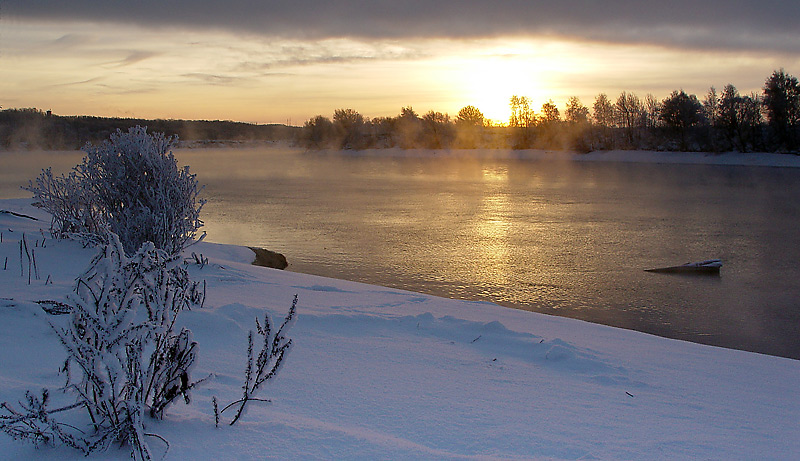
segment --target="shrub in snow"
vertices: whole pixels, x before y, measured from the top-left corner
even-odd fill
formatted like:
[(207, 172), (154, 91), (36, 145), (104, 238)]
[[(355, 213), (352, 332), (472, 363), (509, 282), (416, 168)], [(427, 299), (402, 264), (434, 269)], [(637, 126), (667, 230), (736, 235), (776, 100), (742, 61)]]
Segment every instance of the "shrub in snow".
[[(3, 402), (0, 417), (0, 428), (14, 437), (50, 444), (58, 441), (88, 453), (106, 448), (115, 442), (128, 443), (135, 459), (150, 459), (144, 426), (145, 415), (160, 418), (167, 407), (179, 398), (190, 402), (190, 390), (199, 382), (193, 382), (190, 375), (196, 356), (196, 345), (189, 330), (174, 331), (178, 312), (190, 306), (193, 290), (184, 269), (164, 251), (147, 242), (131, 257), (126, 257), (121, 240), (110, 233), (104, 248), (93, 260), (88, 270), (77, 279), (74, 295), (70, 296), (71, 316), (67, 328), (54, 328), (68, 355), (64, 370), (68, 376), (65, 390), (74, 394), (78, 401), (62, 408), (48, 409), (48, 392), (44, 390), (40, 398), (28, 392), (20, 411)], [(74, 424), (66, 425), (54, 420), (52, 414), (81, 408), (88, 413), (87, 427), (79, 428)]]
[(235, 416), (229, 424), (233, 425), (243, 416), (248, 401), (262, 401), (269, 402), (269, 400), (255, 397), (256, 392), (260, 389), (261, 385), (276, 375), (282, 365), (284, 356), (292, 346), (292, 341), (285, 336), (286, 332), (294, 323), (298, 298), (296, 294), (289, 312), (277, 331), (273, 334), (269, 317), (265, 314), (263, 326), (256, 317), (257, 332), (263, 339), (262, 349), (254, 361), (254, 332), (250, 331), (248, 335), (247, 362), (245, 373), (245, 381), (242, 387), (243, 391), (242, 398), (229, 404), (220, 411), (218, 410), (216, 398), (213, 399), (215, 418), (215, 423), (219, 424), (220, 414), (228, 409), (238, 405)]
[[(69, 296), (70, 318), (66, 328), (53, 327), (68, 355), (62, 371), (66, 373), (65, 397), (74, 396), (75, 400), (52, 409), (50, 392), (44, 388), (40, 395), (29, 391), (17, 406), (4, 402), (0, 406), (0, 429), (15, 438), (46, 445), (60, 443), (81, 450), (86, 454), (107, 449), (113, 443), (128, 444), (134, 459), (148, 460), (152, 457), (145, 437), (161, 437), (144, 431), (147, 418), (161, 418), (168, 407), (179, 399), (189, 404), (191, 390), (202, 381), (192, 381), (191, 374), (196, 358), (196, 346), (190, 330), (183, 328), (176, 332), (176, 319), (181, 311), (202, 302), (202, 297), (177, 259), (146, 241), (133, 256), (127, 257), (121, 240), (114, 234), (109, 232), (101, 252), (92, 260), (89, 269), (77, 278), (74, 293)], [(238, 406), (231, 426), (242, 416), (248, 401), (266, 401), (255, 397), (261, 386), (278, 372), (292, 343), (285, 335), (295, 319), (297, 299), (296, 295), (287, 316), (275, 333), (267, 315), (262, 323), (256, 319), (257, 332), (264, 339), (260, 353), (254, 357), (254, 332), (248, 336), (248, 352), (243, 397), (225, 407), (222, 411)], [(218, 425), (220, 415), (214, 399), (214, 414)]]
[(99, 146), (87, 145), (84, 149), (88, 156), (68, 174), (56, 178), (48, 168), (25, 189), (33, 192), (35, 200), (53, 215), (52, 229), (56, 235), (77, 234), (103, 235), (102, 230), (106, 228), (118, 236), (128, 254), (135, 252), (146, 241), (154, 242), (155, 246), (171, 255), (179, 253), (196, 235), (197, 229), (203, 225), (199, 215), (204, 201), (198, 200), (199, 188), (195, 175), (190, 174), (188, 167), (178, 168), (176, 160), (170, 150), (178, 138), (166, 137), (160, 133), (149, 134), (145, 127), (136, 126), (125, 132), (119, 130)]

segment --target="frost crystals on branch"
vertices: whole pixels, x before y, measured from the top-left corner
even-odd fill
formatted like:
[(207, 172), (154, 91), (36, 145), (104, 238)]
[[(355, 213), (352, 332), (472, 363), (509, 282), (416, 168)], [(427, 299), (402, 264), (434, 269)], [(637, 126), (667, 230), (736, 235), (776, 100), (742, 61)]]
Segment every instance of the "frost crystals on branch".
[(263, 327), (256, 317), (257, 334), (263, 337), (263, 346), (254, 363), (253, 349), (254, 341), (254, 333), (251, 329), (248, 335), (248, 356), (245, 374), (245, 381), (242, 387), (243, 395), (241, 399), (232, 402), (218, 412), (216, 398), (213, 399), (215, 417), (215, 421), (218, 426), (220, 414), (233, 406), (239, 405), (233, 420), (228, 424), (233, 425), (244, 415), (246, 405), (250, 401), (258, 401), (269, 402), (270, 400), (253, 397), (262, 384), (277, 374), (283, 362), (284, 356), (292, 344), (292, 340), (285, 336), (286, 332), (293, 324), (296, 317), (297, 295), (295, 295), (290, 309), (285, 319), (273, 336), (269, 316), (265, 314)]
[[(75, 395), (76, 403), (56, 410), (47, 410), (48, 393), (44, 391), (40, 400), (29, 392), (19, 411), (4, 402), (0, 408), (0, 428), (13, 437), (48, 444), (58, 441), (87, 453), (107, 449), (113, 442), (128, 444), (135, 459), (152, 459), (145, 437), (144, 421), (145, 411), (152, 417), (160, 418), (167, 407), (181, 396), (188, 404), (191, 390), (197, 383), (189, 378), (196, 356), (196, 345), (189, 330), (174, 331), (177, 314), (191, 303), (191, 285), (177, 258), (171, 257), (148, 241), (130, 258), (126, 257), (122, 244), (115, 234), (109, 233), (104, 248), (93, 260), (88, 270), (77, 279), (74, 295), (68, 297), (72, 308), (69, 324), (64, 329), (53, 327), (68, 355), (64, 370), (67, 375), (65, 390)], [(78, 408), (85, 409), (88, 415), (87, 427), (68, 427), (52, 419), (51, 414)]]
[(54, 217), (50, 228), (56, 236), (82, 235), (95, 238), (104, 236), (106, 227), (118, 236), (128, 254), (134, 253), (146, 241), (154, 242), (156, 248), (166, 251), (170, 255), (177, 254), (195, 238), (196, 232), (202, 225), (199, 214), (205, 201), (198, 199), (201, 188), (188, 167), (179, 168), (175, 158), (170, 150), (178, 139), (159, 133), (149, 134), (145, 127), (136, 126), (125, 132), (118, 130), (108, 140), (97, 146), (87, 145), (83, 150), (88, 154), (68, 175), (54, 176), (50, 169), (44, 170), (36, 180), (24, 188), (34, 194), (34, 199)]

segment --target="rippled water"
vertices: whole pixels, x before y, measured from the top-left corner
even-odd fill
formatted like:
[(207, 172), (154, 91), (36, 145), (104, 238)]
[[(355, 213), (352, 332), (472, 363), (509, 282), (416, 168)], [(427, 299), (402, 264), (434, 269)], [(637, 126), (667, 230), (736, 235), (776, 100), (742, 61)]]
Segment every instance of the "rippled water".
[[(206, 184), (204, 218), (210, 241), (266, 247), (286, 254), (290, 270), (371, 283), (456, 298), (491, 301), (508, 306), (587, 320), (685, 340), (796, 358), (800, 358), (800, 308), (798, 224), (800, 220), (800, 173), (797, 169), (690, 165), (662, 165), (480, 159), (371, 157), (309, 153), (286, 149), (212, 149), (179, 151), (177, 155)], [(646, 273), (642, 269), (718, 257), (725, 263), (720, 276), (702, 277)]]

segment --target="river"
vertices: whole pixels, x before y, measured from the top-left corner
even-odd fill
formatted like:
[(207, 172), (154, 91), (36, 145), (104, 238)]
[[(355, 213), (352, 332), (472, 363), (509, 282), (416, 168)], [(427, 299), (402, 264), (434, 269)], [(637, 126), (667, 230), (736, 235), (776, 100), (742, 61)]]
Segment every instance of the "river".
[[(800, 232), (800, 168), (784, 168), (529, 160), (506, 158), (455, 158), (432, 154), (416, 157), (318, 153), (278, 148), (247, 148), (239, 149), (186, 149), (175, 154), (197, 174), (208, 202), (202, 212), (209, 241), (263, 247), (285, 254), (293, 271), (364, 282), (454, 298), (488, 301), (511, 307), (581, 319), (683, 340), (800, 359)], [(16, 188), (21, 177), (34, 177), (38, 168), (52, 164), (60, 171), (76, 163), (79, 155), (28, 154), (29, 163), (6, 158), (0, 178), (0, 197), (22, 196)], [(719, 276), (688, 276), (647, 273), (643, 269), (719, 257), (724, 265)]]

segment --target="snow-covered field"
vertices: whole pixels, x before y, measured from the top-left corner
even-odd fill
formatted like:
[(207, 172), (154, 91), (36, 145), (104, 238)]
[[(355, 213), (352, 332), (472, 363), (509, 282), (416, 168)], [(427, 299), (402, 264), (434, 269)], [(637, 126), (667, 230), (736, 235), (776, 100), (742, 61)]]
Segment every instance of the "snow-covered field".
[[(181, 313), (180, 321), (192, 330), (201, 350), (195, 378), (212, 373), (214, 377), (194, 392), (192, 404), (170, 406), (164, 421), (149, 421), (147, 429), (170, 441), (166, 459), (795, 459), (800, 455), (800, 361), (704, 346), (563, 318), (504, 308), (491, 304), (451, 300), (397, 290), (251, 266), (252, 253), (246, 248), (201, 243), (188, 250), (210, 258), (208, 266), (189, 265), (194, 280), (207, 280), (208, 297), (204, 307)], [(72, 241), (42, 240), (50, 219), (25, 200), (1, 200), (0, 209), (37, 217), (39, 221), (0, 212), (0, 401), (18, 401), (27, 389), (56, 388), (64, 382), (57, 372), (65, 357), (48, 322), (59, 324), (66, 316), (49, 316), (34, 302), (45, 299), (64, 300), (77, 274), (85, 268), (94, 251)], [(285, 315), (295, 294), (299, 294), (299, 317), (289, 335), (295, 343), (280, 374), (259, 394), (273, 403), (254, 402), (237, 426), (215, 428), (211, 397), (230, 403), (241, 395), (247, 333), (265, 310), (278, 322)], [(36, 449), (0, 433), (0, 459), (84, 459), (80, 453), (65, 447)], [(20, 265), (19, 241), (24, 233), (35, 252), (39, 279), (33, 274), (29, 285), (27, 259)], [(128, 459), (124, 449), (100, 454), (97, 459)], [(163, 455), (166, 445), (154, 437), (148, 441), (154, 453)]]

